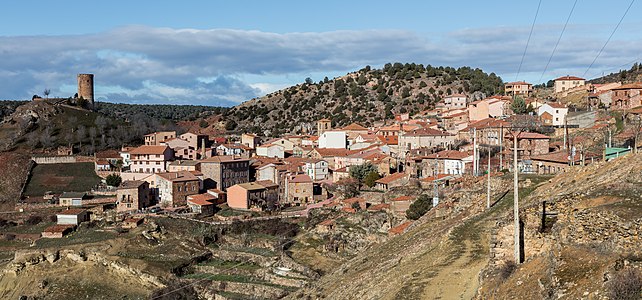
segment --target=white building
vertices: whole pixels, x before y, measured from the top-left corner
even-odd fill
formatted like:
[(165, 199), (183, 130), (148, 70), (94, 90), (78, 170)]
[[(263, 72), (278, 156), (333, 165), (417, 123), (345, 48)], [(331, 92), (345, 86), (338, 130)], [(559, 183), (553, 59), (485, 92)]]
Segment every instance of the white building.
[(129, 152), (131, 156), (131, 167), (130, 165), (131, 172), (144, 173), (152, 173), (167, 172), (167, 162), (173, 159), (173, 150), (167, 146), (155, 146), (145, 145), (134, 149)]
[(572, 76), (564, 76), (562, 77), (556, 78), (554, 81), (554, 87), (555, 93), (557, 93), (565, 91), (572, 89), (576, 87), (585, 85), (585, 79), (583, 78)]
[(467, 104), (467, 96), (462, 94), (454, 94), (446, 96), (443, 99), (445, 106), (449, 109), (462, 108), (466, 108)]
[(315, 181), (328, 179), (329, 177), (328, 163), (324, 160), (310, 160), (305, 162), (303, 169), (310, 178)]
[(321, 148), (345, 149), (346, 149), (347, 145), (347, 136), (345, 131), (326, 131), (320, 135), (318, 143), (320, 149)]
[(538, 111), (538, 115), (542, 121), (545, 125), (562, 126), (564, 125), (565, 118), (568, 113), (568, 107), (561, 104), (552, 102), (553, 103), (546, 103), (539, 107)]
[(265, 144), (267, 145), (262, 145), (257, 147), (256, 150), (256, 155), (259, 156), (271, 158), (284, 158), (285, 156), (285, 149), (284, 147), (280, 145), (270, 144)]

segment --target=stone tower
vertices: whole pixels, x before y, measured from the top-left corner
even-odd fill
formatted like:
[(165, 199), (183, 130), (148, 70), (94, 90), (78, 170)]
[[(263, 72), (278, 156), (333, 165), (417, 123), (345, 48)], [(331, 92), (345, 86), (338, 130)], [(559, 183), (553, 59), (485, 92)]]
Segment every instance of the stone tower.
[(322, 119), (317, 121), (317, 134), (320, 136), (324, 132), (328, 130), (331, 130), (331, 120), (327, 119)]
[(78, 98), (82, 97), (89, 102), (89, 105), (92, 109), (94, 105), (94, 74), (77, 74), (78, 86)]

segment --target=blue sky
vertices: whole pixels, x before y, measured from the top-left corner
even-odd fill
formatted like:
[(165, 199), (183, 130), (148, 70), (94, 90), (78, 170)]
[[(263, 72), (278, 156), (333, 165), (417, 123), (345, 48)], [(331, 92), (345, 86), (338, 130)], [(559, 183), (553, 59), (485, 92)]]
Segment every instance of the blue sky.
[(95, 73), (97, 99), (110, 102), (232, 105), (302, 81), (309, 76), (315, 80), (342, 75), (367, 65), (380, 67), (387, 62), (410, 62), (457, 67), (467, 65), (500, 75), (505, 81), (524, 80), (535, 83), (568, 74), (590, 78), (624, 68), (640, 59), (642, 22), (636, 17), (641, 5), (636, 2), (608, 45), (590, 70), (586, 71), (631, 1), (579, 1), (546, 73), (542, 73), (574, 1), (543, 0), (520, 74), (516, 75), (537, 7), (538, 1), (396, 1), (265, 1), (136, 1), (86, 1), (12, 1), (4, 3), (0, 20), (0, 81), (5, 83), (0, 90), (0, 99), (26, 99), (50, 87), (53, 96), (67, 97), (75, 93), (75, 73)]

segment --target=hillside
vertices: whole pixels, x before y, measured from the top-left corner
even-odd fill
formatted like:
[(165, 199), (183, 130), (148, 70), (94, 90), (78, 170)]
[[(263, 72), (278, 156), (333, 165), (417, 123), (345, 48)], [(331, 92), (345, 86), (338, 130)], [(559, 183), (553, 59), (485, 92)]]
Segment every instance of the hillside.
[[(611, 162), (600, 163), (586, 168), (577, 168), (555, 177), (522, 176), (520, 184), (520, 215), (524, 224), (525, 263), (515, 267), (513, 260), (512, 192), (509, 178), (498, 179), (493, 199), (500, 199), (491, 209), (485, 211), (482, 185), (476, 185), (480, 190), (462, 191), (421, 219), (402, 235), (371, 247), (305, 289), (289, 296), (293, 299), (310, 298), (344, 299), (600, 299), (607, 295), (610, 299), (637, 299), (617, 296), (618, 287), (635, 287), (634, 276), (625, 274), (640, 274), (642, 260), (639, 237), (642, 224), (642, 201), (639, 190), (642, 179), (642, 155), (630, 155)], [(542, 219), (542, 203), (545, 199), (547, 211), (553, 213)]]
[(316, 120), (323, 118), (330, 118), (335, 126), (343, 126), (353, 122), (357, 122), (367, 126), (385, 119), (392, 119), (395, 114), (407, 112), (413, 114), (433, 108), (435, 104), (445, 96), (451, 94), (464, 93), (475, 99), (502, 92), (503, 86), (502, 79), (493, 73), (488, 74), (479, 69), (465, 67), (457, 68), (424, 66), (420, 64), (386, 64), (383, 69), (373, 69), (368, 66), (360, 70), (331, 80), (327, 78), (316, 83), (308, 79), (305, 83), (296, 85), (241, 104), (228, 111), (225, 116), (228, 130), (246, 131), (273, 136), (285, 133), (298, 133), (313, 130)]
[(625, 83), (638, 82), (642, 81), (642, 70), (640, 70), (642, 64), (635, 62), (630, 69), (626, 69), (600, 77), (588, 81), (591, 83), (600, 84), (614, 82), (621, 82)]

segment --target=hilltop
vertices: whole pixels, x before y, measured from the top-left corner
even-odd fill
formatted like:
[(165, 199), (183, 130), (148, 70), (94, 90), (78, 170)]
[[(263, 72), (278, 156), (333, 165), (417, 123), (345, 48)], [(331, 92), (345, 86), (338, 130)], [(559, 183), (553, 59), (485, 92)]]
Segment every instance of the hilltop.
[(316, 83), (308, 78), (306, 82), (247, 101), (233, 108), (225, 114), (228, 130), (244, 131), (273, 136), (285, 133), (298, 133), (312, 130), (317, 119), (326, 118), (333, 120), (334, 126), (342, 126), (357, 122), (367, 126), (393, 118), (395, 114), (404, 113), (415, 114), (425, 110), (434, 108), (435, 104), (445, 96), (452, 94), (464, 93), (473, 99), (480, 99), (493, 94), (500, 93), (503, 89), (502, 79), (493, 73), (488, 74), (477, 68), (463, 67), (458, 68), (425, 66), (421, 64), (409, 63), (388, 63), (381, 69), (373, 69), (368, 66), (362, 69), (331, 80), (327, 78)]
[(625, 83), (642, 81), (642, 70), (640, 70), (641, 64), (637, 62), (632, 65), (631, 69), (625, 69), (615, 73), (611, 73), (607, 75), (593, 79), (589, 80), (588, 82), (596, 84), (600, 84), (614, 82), (621, 82)]

